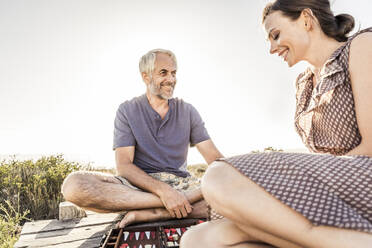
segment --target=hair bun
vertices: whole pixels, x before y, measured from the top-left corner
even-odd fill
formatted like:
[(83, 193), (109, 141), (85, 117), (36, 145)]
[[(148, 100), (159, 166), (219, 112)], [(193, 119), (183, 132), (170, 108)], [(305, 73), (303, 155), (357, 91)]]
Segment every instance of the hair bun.
[(334, 17), (337, 25), (337, 35), (339, 38), (343, 38), (346, 39), (347, 34), (353, 30), (355, 25), (355, 21), (353, 17), (351, 15), (347, 14), (340, 14)]
[(275, 11), (281, 11), (284, 15), (288, 17), (292, 20), (297, 20), (301, 14), (304, 9), (311, 9), (315, 17), (316, 17), (323, 32), (325, 34), (329, 37), (334, 39), (340, 42), (344, 42), (348, 40), (348, 33), (353, 30), (355, 23), (354, 19), (351, 15), (347, 14), (342, 14), (335, 16), (334, 15), (330, 8), (330, 4), (329, 0), (274, 0), (274, 2), (267, 4), (263, 12), (262, 18), (262, 22), (264, 22), (268, 15)]

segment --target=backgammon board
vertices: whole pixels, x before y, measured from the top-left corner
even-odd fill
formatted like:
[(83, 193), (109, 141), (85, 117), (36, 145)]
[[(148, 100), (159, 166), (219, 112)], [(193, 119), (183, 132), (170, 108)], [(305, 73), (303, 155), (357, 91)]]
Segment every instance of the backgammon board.
[(180, 239), (184, 233), (192, 226), (203, 222), (206, 220), (194, 219), (179, 219), (173, 220), (132, 225), (124, 228), (111, 229), (109, 233), (102, 241), (102, 248), (178, 248), (179, 246)]

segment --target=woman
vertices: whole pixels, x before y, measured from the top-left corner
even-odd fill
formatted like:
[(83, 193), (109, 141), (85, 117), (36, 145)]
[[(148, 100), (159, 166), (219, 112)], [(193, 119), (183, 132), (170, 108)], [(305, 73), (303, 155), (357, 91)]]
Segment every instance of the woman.
[(226, 218), (209, 222), (192, 228), (182, 239), (181, 247), (273, 247), (338, 247), (372, 247), (372, 51), (372, 28), (361, 31), (351, 37), (346, 36), (354, 28), (354, 18), (346, 14), (335, 16), (331, 13), (329, 0), (278, 0), (267, 5), (263, 13), (263, 23), (271, 45), (270, 53), (280, 55), (290, 67), (305, 59), (311, 66), (297, 78), (296, 108), (295, 123), (296, 130), (310, 151), (320, 154), (267, 153), (242, 155), (214, 162), (203, 178), (202, 189), (204, 197), (211, 206)]

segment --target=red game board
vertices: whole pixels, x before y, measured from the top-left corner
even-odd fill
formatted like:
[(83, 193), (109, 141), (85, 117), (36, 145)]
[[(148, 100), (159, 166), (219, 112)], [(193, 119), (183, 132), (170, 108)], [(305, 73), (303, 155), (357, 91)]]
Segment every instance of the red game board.
[(182, 219), (180, 220), (174, 220), (141, 224), (134, 225), (119, 229), (112, 229), (103, 241), (102, 248), (179, 248), (179, 242), (184, 232), (192, 226), (204, 222), (204, 220), (194, 219)]

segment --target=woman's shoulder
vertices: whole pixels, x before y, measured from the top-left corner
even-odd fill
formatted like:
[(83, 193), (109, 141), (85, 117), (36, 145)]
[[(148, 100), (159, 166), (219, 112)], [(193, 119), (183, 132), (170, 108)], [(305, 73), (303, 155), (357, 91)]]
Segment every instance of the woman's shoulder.
[(371, 47), (372, 41), (372, 27), (370, 27), (357, 32), (357, 33), (350, 37), (349, 40), (350, 46), (350, 50), (352, 50), (352, 48), (359, 47), (366, 48)]
[(372, 29), (371, 32), (365, 32), (360, 34), (354, 38), (350, 45), (350, 50), (348, 64), (349, 62), (349, 68), (351, 83), (353, 87), (353, 91), (358, 88), (356, 87), (361, 85), (361, 86), (372, 83), (371, 79), (372, 77)]
[(363, 64), (366, 60), (369, 61), (369, 64), (372, 63), (372, 45), (371, 47), (372, 41), (372, 27), (369, 32), (364, 32), (354, 37), (350, 45), (349, 65), (351, 69), (354, 67), (359, 67), (359, 64), (363, 62)]
[(353, 39), (350, 45), (350, 51), (351, 53), (353, 49), (364, 48), (362, 49), (366, 48), (367, 49), (372, 47), (372, 28), (370, 32), (365, 32), (358, 35)]

